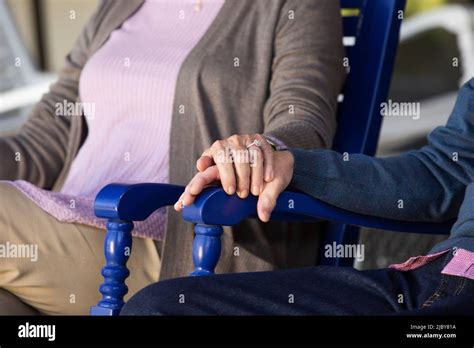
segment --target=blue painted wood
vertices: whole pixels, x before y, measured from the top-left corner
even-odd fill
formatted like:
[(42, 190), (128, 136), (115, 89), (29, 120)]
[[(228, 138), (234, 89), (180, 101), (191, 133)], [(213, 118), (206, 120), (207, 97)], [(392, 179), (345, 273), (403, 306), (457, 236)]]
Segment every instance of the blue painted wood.
[[(344, 89), (344, 101), (339, 105), (338, 114), (338, 128), (335, 136), (333, 149), (342, 153), (362, 153), (371, 156), (375, 155), (382, 119), (380, 108), (381, 103), (387, 100), (392, 73), (398, 45), (399, 31), (406, 0), (396, 0), (370, 1), (364, 0), (342, 0), (342, 7), (355, 7), (360, 8), (360, 20), (356, 37), (356, 45), (350, 48), (350, 71)], [(352, 265), (353, 260), (333, 258), (325, 259), (323, 249), (327, 245), (337, 241), (343, 244), (353, 244), (358, 241), (358, 228), (344, 226), (344, 224), (330, 223), (326, 231), (323, 243), (321, 244), (319, 264), (338, 266), (347, 265)]]
[(195, 227), (195, 237), (193, 243), (193, 260), (195, 268), (193, 272), (189, 275), (194, 276), (210, 275), (214, 273), (214, 270), (219, 260), (221, 252), (221, 237), (223, 230), (221, 226), (212, 225), (196, 224)]
[(352, 36), (356, 37), (358, 34), (360, 27), (362, 23), (361, 17), (357, 16), (352, 16), (348, 17), (343, 17), (343, 21), (344, 35), (347, 36)]
[(126, 263), (131, 252), (133, 221), (142, 221), (149, 217), (153, 212), (162, 207), (172, 205), (177, 201), (184, 190), (183, 186), (149, 183), (128, 185), (124, 184), (110, 184), (103, 188), (98, 194), (95, 201), (95, 213), (97, 217), (108, 219), (107, 230), (104, 246), (106, 264), (102, 271), (104, 282), (100, 288), (103, 298), (97, 306), (91, 308), (91, 315), (118, 315), (123, 304), (123, 297), (128, 291), (125, 280), (129, 273)]
[(173, 205), (184, 191), (184, 186), (153, 183), (127, 184), (114, 183), (106, 186), (100, 191), (96, 197), (94, 207), (95, 213), (97, 217), (109, 219), (117, 219), (127, 221), (142, 221), (149, 217), (153, 212), (162, 207)]
[(133, 223), (131, 222), (110, 220), (107, 224), (107, 231), (104, 246), (106, 264), (102, 270), (102, 274), (104, 281), (100, 287), (100, 291), (103, 297), (97, 306), (91, 308), (91, 315), (118, 315), (124, 304), (123, 298), (128, 291), (128, 288), (125, 283), (125, 279), (129, 276), (129, 270), (125, 267), (131, 253), (132, 243), (132, 235)]
[[(295, 221), (315, 221), (326, 220), (356, 226), (403, 232), (434, 234), (448, 234), (455, 220), (439, 223), (407, 222), (359, 214), (336, 207), (300, 192), (286, 191), (279, 196), (275, 209), (272, 214), (272, 220)], [(230, 226), (239, 224), (244, 219), (257, 217), (256, 208), (257, 198), (251, 195), (245, 199), (241, 199), (236, 195), (228, 196), (222, 188), (217, 186), (207, 188), (197, 198), (193, 205), (186, 206), (183, 210), (183, 217), (186, 221), (206, 225), (226, 225)]]
[(385, 0), (383, 1), (358, 1), (362, 4), (361, 11), (361, 25), (356, 40), (356, 44), (353, 50), (353, 56), (350, 62), (351, 72), (348, 76), (344, 89), (345, 98), (339, 109), (338, 119), (339, 123), (335, 139), (334, 149), (342, 152), (375, 154), (376, 147), (382, 119), (380, 112), (380, 104), (387, 99), (392, 71), (395, 59), (401, 21), (398, 16), (398, 11), (404, 10), (405, 0)]
[(341, 0), (341, 7), (344, 8), (359, 8), (364, 4), (366, 0)]

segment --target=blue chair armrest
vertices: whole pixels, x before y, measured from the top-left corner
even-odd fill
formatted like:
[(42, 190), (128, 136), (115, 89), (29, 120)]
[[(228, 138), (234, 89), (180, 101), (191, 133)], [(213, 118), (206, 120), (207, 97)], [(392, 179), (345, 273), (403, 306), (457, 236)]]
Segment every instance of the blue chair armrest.
[(132, 247), (132, 238), (133, 222), (146, 220), (153, 212), (162, 207), (170, 205), (177, 201), (184, 190), (184, 187), (175, 185), (150, 183), (142, 183), (138, 184), (110, 184), (103, 188), (96, 197), (94, 208), (97, 217), (108, 219), (104, 247), (106, 263), (102, 270), (104, 281), (99, 288), (102, 298), (98, 304), (91, 308), (91, 315), (118, 315), (124, 303), (123, 299), (128, 290), (124, 280), (129, 276), (129, 271), (126, 266)]
[(172, 205), (177, 201), (184, 190), (183, 186), (153, 183), (127, 184), (114, 184), (106, 185), (96, 196), (94, 207), (96, 216), (101, 218), (122, 220), (123, 221), (142, 221), (146, 219), (156, 210), (162, 207)]
[[(434, 234), (449, 234), (454, 221), (449, 221), (440, 223), (410, 222), (389, 219), (359, 214), (341, 209), (299, 192), (285, 191), (278, 198), (276, 207), (272, 215), (272, 220), (280, 220), (289, 221), (293, 220), (308, 221), (327, 220), (352, 225), (393, 231)], [(252, 196), (242, 199), (236, 195), (228, 196), (222, 188), (212, 187), (206, 189), (196, 200), (194, 204), (183, 208), (183, 218), (188, 221), (205, 225), (235, 225), (247, 218), (256, 217), (256, 197)]]

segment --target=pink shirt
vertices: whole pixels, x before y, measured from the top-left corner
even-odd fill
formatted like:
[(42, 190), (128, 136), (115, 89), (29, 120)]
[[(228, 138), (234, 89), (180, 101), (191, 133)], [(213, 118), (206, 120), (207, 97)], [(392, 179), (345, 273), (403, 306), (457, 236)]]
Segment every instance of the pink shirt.
[[(169, 148), (171, 120), (177, 77), (184, 60), (208, 29), (222, 7), (224, 0), (202, 0), (201, 5), (195, 0), (147, 0), (134, 15), (124, 22), (122, 26), (113, 32), (106, 43), (88, 61), (81, 74), (79, 90), (88, 127), (88, 136), (73, 163), (66, 181), (60, 193), (56, 193), (40, 189), (24, 181), (17, 181), (13, 184), (40, 207), (59, 221), (85, 224), (105, 228), (105, 221), (96, 218), (93, 209), (93, 201), (99, 189), (112, 182), (129, 183), (148, 182), (169, 183)], [(134, 235), (159, 239), (164, 238), (166, 217), (164, 209), (160, 209), (145, 221), (135, 223)]]
[(390, 268), (391, 268), (404, 272), (416, 269), (425, 265), (435, 260), (449, 252), (453, 252), (453, 257), (443, 269), (441, 273), (453, 276), (463, 277), (474, 280), (474, 252), (460, 248), (453, 249), (455, 250), (449, 249), (437, 253), (424, 256), (420, 256), (412, 257), (403, 263), (391, 265)]

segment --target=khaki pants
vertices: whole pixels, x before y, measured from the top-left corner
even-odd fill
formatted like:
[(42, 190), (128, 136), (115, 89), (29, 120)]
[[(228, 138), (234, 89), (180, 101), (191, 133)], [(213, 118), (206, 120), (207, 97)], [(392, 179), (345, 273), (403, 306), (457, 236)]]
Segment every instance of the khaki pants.
[[(103, 280), (100, 271), (105, 262), (103, 251), (105, 231), (92, 227), (79, 224), (59, 222), (41, 209), (12, 185), (0, 182), (0, 246), (3, 251), (0, 258), (0, 286), (40, 312), (52, 315), (88, 315), (90, 307), (97, 304), (101, 297), (98, 289)], [(127, 281), (129, 289), (126, 299), (147, 285), (158, 280), (160, 260), (155, 243), (149, 239), (134, 238), (131, 256), (127, 264), (131, 274)], [(22, 257), (15, 256), (13, 252), (23, 247)], [(37, 259), (35, 262), (34, 251), (36, 247)], [(0, 315), (2, 305), (0, 302)]]

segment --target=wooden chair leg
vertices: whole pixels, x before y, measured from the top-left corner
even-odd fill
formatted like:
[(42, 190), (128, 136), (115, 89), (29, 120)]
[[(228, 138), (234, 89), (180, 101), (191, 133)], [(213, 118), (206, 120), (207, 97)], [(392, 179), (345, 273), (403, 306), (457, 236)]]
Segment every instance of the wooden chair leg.
[(91, 315), (113, 316), (119, 314), (124, 304), (123, 298), (128, 291), (128, 288), (125, 283), (125, 279), (129, 276), (130, 273), (126, 265), (131, 253), (133, 223), (124, 221), (109, 220), (107, 224), (107, 230), (105, 240), (104, 248), (106, 263), (102, 270), (104, 281), (100, 287), (100, 291), (103, 296), (102, 300), (95, 306), (91, 308)]
[(221, 252), (221, 237), (223, 230), (221, 226), (216, 226), (197, 224), (195, 227), (195, 237), (193, 243), (193, 253), (194, 271), (189, 275), (194, 276), (210, 275), (214, 273), (214, 270), (219, 260)]

